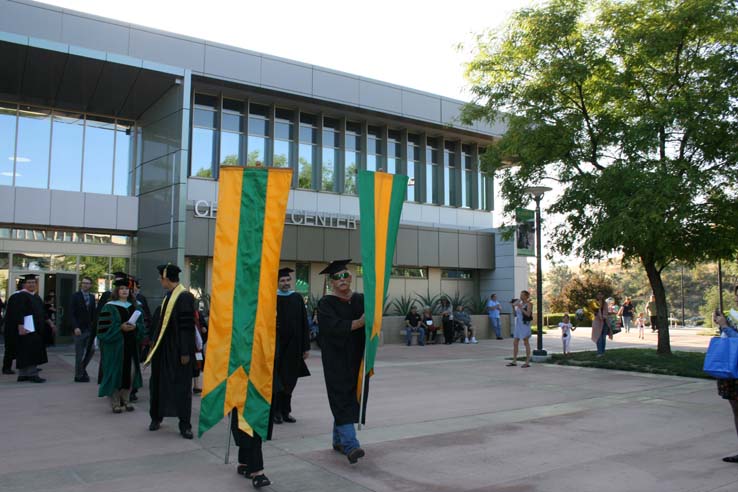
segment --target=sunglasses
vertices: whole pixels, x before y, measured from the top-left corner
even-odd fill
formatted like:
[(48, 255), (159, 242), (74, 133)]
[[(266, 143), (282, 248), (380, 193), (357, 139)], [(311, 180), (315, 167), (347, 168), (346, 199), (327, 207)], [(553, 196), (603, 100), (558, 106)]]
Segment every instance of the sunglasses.
[(330, 277), (333, 280), (337, 280), (349, 278), (351, 277), (351, 273), (346, 271), (344, 272), (335, 274), (331, 274)]

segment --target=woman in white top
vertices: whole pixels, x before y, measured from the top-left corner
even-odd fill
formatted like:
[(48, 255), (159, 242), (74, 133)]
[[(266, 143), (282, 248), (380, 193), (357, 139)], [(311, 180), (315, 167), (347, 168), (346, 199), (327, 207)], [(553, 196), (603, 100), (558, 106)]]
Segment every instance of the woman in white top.
[(515, 315), (515, 325), (513, 333), (514, 342), (513, 343), (513, 360), (506, 366), (516, 366), (519, 344), (519, 342), (522, 338), (526, 351), (526, 358), (525, 362), (521, 367), (526, 368), (530, 367), (531, 350), (529, 340), (531, 333), (532, 311), (532, 304), (530, 301), (530, 295), (528, 291), (523, 290), (520, 295), (520, 299), (514, 299), (511, 301)]

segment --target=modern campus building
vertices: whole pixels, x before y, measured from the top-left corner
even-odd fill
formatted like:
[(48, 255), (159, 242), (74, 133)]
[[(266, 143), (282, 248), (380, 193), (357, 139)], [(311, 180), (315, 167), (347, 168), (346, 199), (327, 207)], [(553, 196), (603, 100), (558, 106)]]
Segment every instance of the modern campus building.
[(407, 88), (294, 61), (24, 0), (0, 0), (0, 297), (6, 298), (17, 276), (31, 271), (41, 275), (41, 293), (57, 290), (61, 309), (81, 275), (89, 275), (105, 288), (111, 271), (128, 270), (143, 279), (143, 292), (154, 299), (162, 297), (154, 266), (169, 261), (184, 265), (184, 282), (206, 293), (210, 290), (218, 174), (221, 166), (260, 164), (294, 169), (286, 219), (281, 264), (295, 267), (299, 291), (320, 295), (324, 284), (318, 273), (331, 258), (360, 258), (356, 169), (407, 173), (410, 177), (397, 244), (390, 296), (444, 292), (479, 298), (495, 290), (505, 299), (527, 283), (526, 261), (493, 228), (493, 180), (480, 172), (478, 155), (503, 130), (483, 123), (466, 126), (457, 121), (462, 102)]

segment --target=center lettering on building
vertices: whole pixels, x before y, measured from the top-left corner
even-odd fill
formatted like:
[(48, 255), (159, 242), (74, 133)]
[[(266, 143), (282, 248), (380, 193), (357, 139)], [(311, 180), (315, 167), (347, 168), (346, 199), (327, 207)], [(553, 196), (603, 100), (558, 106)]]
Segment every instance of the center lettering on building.
[[(358, 217), (339, 214), (314, 212), (299, 210), (287, 210), (284, 224), (341, 229), (357, 229)], [(217, 203), (205, 200), (196, 200), (193, 208), (195, 217), (200, 218), (212, 219), (216, 217), (217, 211)]]

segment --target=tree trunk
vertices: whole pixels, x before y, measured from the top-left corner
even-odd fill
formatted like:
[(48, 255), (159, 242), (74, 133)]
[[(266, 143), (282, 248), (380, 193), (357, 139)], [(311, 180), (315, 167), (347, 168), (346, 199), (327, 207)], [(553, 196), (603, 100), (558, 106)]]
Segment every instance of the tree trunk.
[(656, 298), (658, 338), (657, 353), (661, 355), (671, 355), (668, 314), (665, 291), (660, 272), (652, 261), (646, 260), (642, 258), (642, 263), (646, 271), (653, 294)]

